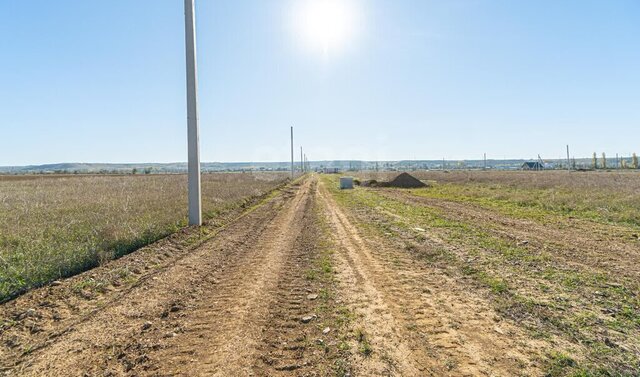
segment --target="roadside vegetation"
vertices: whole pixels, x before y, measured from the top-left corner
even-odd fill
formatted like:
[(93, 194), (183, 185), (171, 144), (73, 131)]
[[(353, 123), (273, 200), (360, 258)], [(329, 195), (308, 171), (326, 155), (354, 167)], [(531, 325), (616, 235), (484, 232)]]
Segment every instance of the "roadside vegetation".
[[(631, 199), (624, 215), (615, 214), (605, 217), (605, 211), (585, 212), (590, 210), (586, 203), (608, 191), (613, 203), (624, 203), (626, 197), (635, 195), (630, 189), (610, 190), (605, 183), (598, 188), (583, 187), (585, 182), (573, 183), (573, 187), (557, 188), (557, 176), (535, 174), (536, 184), (526, 180), (509, 182), (507, 176), (497, 174), (494, 179), (483, 182), (472, 181), (448, 182), (425, 189), (406, 191), (401, 195), (389, 195), (403, 190), (358, 188), (352, 191), (338, 191), (335, 176), (322, 176), (337, 201), (355, 214), (359, 226), (370, 235), (398, 243), (420, 263), (445, 271), (480, 294), (487, 296), (500, 316), (527, 330), (531, 336), (550, 345), (549, 351), (542, 356), (548, 376), (633, 376), (640, 368), (640, 287), (637, 280), (626, 278), (614, 272), (590, 266), (588, 260), (599, 256), (585, 254), (585, 261), (571, 261), (553, 240), (540, 244), (534, 244), (506, 235), (488, 222), (469, 221), (435, 206), (411, 200), (410, 195), (433, 197), (485, 205), (515, 217), (523, 214), (512, 209), (509, 200), (530, 199), (530, 208), (555, 214), (564, 213), (559, 204), (564, 200), (551, 192), (564, 190), (576, 192), (574, 215), (608, 223), (635, 225), (636, 205)], [(540, 206), (555, 199), (554, 204), (547, 208)], [(622, 178), (634, 180), (640, 177), (631, 176)], [(531, 192), (539, 192), (540, 196), (532, 196)], [(637, 266), (622, 266), (631, 270)]]
[[(449, 172), (433, 171), (421, 171), (414, 174), (418, 178), (429, 181), (432, 188), (414, 191), (417, 195), (463, 202), (471, 202), (490, 208), (498, 209), (507, 214), (524, 218), (543, 220), (550, 215), (557, 215), (588, 219), (602, 223), (612, 223), (640, 229), (640, 174), (634, 171), (624, 172), (576, 172), (556, 171), (534, 172), (494, 172), (472, 171)], [(391, 173), (363, 173), (362, 176), (385, 180)]]
[(318, 254), (314, 261), (313, 267), (307, 272), (307, 279), (316, 280), (321, 288), (319, 292), (317, 309), (320, 321), (317, 325), (318, 330), (330, 338), (326, 341), (315, 342), (323, 351), (326, 358), (333, 359), (331, 372), (325, 375), (343, 376), (352, 374), (352, 361), (351, 348), (348, 342), (352, 325), (353, 314), (346, 306), (342, 305), (342, 298), (338, 296), (338, 291), (334, 261), (335, 245), (331, 236), (331, 231), (322, 213), (319, 203), (315, 202), (313, 208), (313, 214), (318, 231), (316, 243), (318, 250)]
[[(0, 177), (0, 302), (28, 289), (83, 271), (124, 255), (177, 231), (187, 225), (186, 175), (149, 175), (145, 176), (22, 176)], [(246, 204), (250, 199), (267, 194), (286, 180), (287, 174), (257, 173), (220, 173), (203, 175), (203, 211), (206, 219), (214, 219), (220, 214)]]

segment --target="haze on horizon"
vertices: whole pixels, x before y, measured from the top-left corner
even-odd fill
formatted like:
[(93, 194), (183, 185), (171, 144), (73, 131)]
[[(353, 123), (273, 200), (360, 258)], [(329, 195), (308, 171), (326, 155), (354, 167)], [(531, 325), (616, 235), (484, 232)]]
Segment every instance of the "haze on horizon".
[[(213, 1), (197, 0), (201, 143), (202, 161), (286, 161), (289, 157), (289, 126), (296, 127), (296, 144), (303, 144), (311, 160), (391, 160), (480, 159), (485, 151), (489, 158), (562, 158), (567, 142), (576, 157), (589, 157), (594, 151), (612, 156), (640, 151), (635, 133), (640, 123), (640, 2), (631, 0), (601, 1), (544, 1), (514, 2), (494, 0), (413, 1), (357, 0), (225, 0)], [(173, 162), (186, 160), (186, 117), (184, 63), (183, 1), (156, 0), (89, 2), (76, 0), (0, 2), (0, 166), (71, 162)]]

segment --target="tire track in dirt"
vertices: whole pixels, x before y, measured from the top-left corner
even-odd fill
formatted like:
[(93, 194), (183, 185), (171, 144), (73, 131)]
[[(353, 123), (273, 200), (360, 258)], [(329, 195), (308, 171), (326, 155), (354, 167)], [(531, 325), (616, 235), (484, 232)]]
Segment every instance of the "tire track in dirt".
[(241, 370), (249, 370), (251, 366), (250, 358), (260, 337), (262, 319), (272, 300), (272, 294), (285, 258), (299, 229), (311, 188), (306, 181), (295, 193), (284, 194), (232, 224), (213, 239), (170, 267), (133, 289), (124, 297), (74, 326), (42, 348), (26, 354), (4, 374), (25, 376), (90, 375), (147, 375), (172, 374), (163, 371), (186, 361), (188, 366), (179, 371), (185, 375), (213, 374), (232, 375)]
[[(261, 198), (254, 198), (239, 207), (222, 214), (219, 218), (208, 221), (202, 229), (184, 229), (168, 237), (105, 265), (75, 276), (29, 292), (0, 306), (0, 374), (20, 363), (24, 353), (32, 353), (51, 344), (59, 337), (69, 332), (119, 301), (127, 298), (130, 293), (189, 255), (201, 245), (216, 235), (228, 225), (239, 221), (252, 212), (251, 205), (260, 205)], [(282, 203), (272, 201), (264, 205), (275, 207)]]
[(309, 199), (310, 183), (306, 181), (290, 204), (281, 211), (267, 227), (258, 241), (252, 248), (260, 251), (227, 266), (211, 277), (215, 283), (215, 289), (201, 291), (200, 303), (190, 311), (188, 323), (189, 331), (183, 336), (168, 344), (167, 352), (158, 352), (157, 359), (161, 364), (158, 371), (162, 374), (179, 375), (211, 375), (215, 376), (250, 375), (256, 351), (269, 310), (275, 300), (278, 280), (288, 253), (293, 249), (296, 238), (301, 229), (302, 222)]
[(261, 344), (258, 348), (260, 356), (256, 361), (254, 371), (257, 376), (342, 376), (349, 369), (349, 362), (343, 352), (338, 350), (338, 338), (341, 332), (333, 316), (335, 309), (335, 298), (332, 278), (325, 264), (327, 254), (321, 255), (323, 233), (318, 231), (319, 222), (316, 199), (317, 185), (314, 179), (311, 195), (302, 223), (302, 228), (291, 254), (285, 263), (284, 273), (277, 285), (276, 300), (271, 308), (263, 334)]
[[(311, 364), (305, 355), (314, 351), (314, 339), (311, 338), (312, 334), (304, 330), (314, 325), (305, 324), (301, 322), (302, 318), (308, 316), (313, 318), (313, 310), (307, 298), (313, 291), (304, 279), (303, 273), (311, 264), (310, 255), (303, 252), (296, 253), (288, 258), (284, 268), (291, 273), (285, 274), (278, 284), (277, 291), (277, 297), (268, 318), (259, 348), (261, 356), (256, 361), (254, 368), (257, 375), (265, 376), (290, 375), (295, 371), (295, 375), (310, 375), (318, 365)], [(318, 331), (317, 335), (322, 334)]]
[(598, 224), (593, 222), (576, 219), (568, 219), (560, 224), (553, 223), (543, 224), (530, 220), (516, 218), (469, 203), (460, 203), (443, 199), (426, 198), (395, 190), (378, 190), (382, 195), (393, 200), (399, 200), (405, 204), (426, 206), (438, 209), (449, 219), (469, 221), (502, 237), (514, 241), (526, 241), (526, 245), (520, 245), (533, 250), (543, 250), (548, 249), (551, 256), (562, 261), (565, 265), (580, 268), (594, 268), (610, 272), (612, 277), (623, 276), (636, 281), (640, 280), (640, 270), (628, 267), (640, 264), (640, 244), (633, 240), (623, 242), (610, 235), (626, 232), (616, 230), (617, 226)]
[[(339, 284), (346, 304), (352, 309), (357, 316), (352, 327), (360, 329), (364, 332), (376, 353), (370, 357), (355, 354), (355, 372), (359, 375), (396, 375), (417, 376), (423, 374), (426, 370), (427, 361), (413, 358), (410, 347), (405, 340), (405, 334), (401, 334), (401, 325), (393, 314), (388, 297), (372, 280), (374, 272), (365, 269), (370, 269), (372, 265), (366, 265), (361, 245), (355, 243), (354, 234), (346, 229), (337, 205), (330, 196), (326, 189), (322, 187), (321, 196), (329, 223), (333, 231), (338, 250), (335, 255)], [(358, 349), (358, 344), (352, 344), (352, 348)]]
[(251, 374), (257, 347), (269, 309), (275, 300), (278, 280), (284, 266), (285, 258), (294, 248), (295, 240), (301, 229), (309, 198), (310, 184), (308, 180), (303, 185), (291, 203), (285, 206), (267, 227), (257, 242), (251, 247), (259, 251), (239, 260), (212, 276), (216, 289), (200, 290), (201, 302), (189, 312), (188, 321), (189, 330), (182, 338), (170, 343), (165, 352), (159, 352), (157, 358), (163, 363), (159, 368), (160, 374), (187, 375), (207, 375), (222, 376)]
[(332, 225), (339, 248), (336, 257), (346, 299), (360, 319), (356, 326), (362, 326), (371, 337), (374, 353), (371, 357), (356, 357), (355, 368), (360, 375), (394, 375), (411, 376), (436, 375), (497, 375), (510, 376), (518, 373), (540, 375), (536, 359), (546, 345), (531, 340), (519, 329), (508, 323), (498, 323), (496, 314), (477, 292), (470, 292), (454, 280), (418, 261), (407, 252), (387, 244), (380, 239), (363, 240), (358, 231), (324, 187), (321, 191), (329, 221)]

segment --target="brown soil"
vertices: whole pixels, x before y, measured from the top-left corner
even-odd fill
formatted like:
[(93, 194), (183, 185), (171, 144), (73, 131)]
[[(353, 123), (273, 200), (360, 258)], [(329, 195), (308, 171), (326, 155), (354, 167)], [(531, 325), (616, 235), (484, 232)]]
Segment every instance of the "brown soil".
[[(636, 308), (640, 274), (635, 267), (640, 260), (640, 250), (636, 239), (629, 237), (630, 228), (559, 216), (545, 218), (544, 222), (521, 219), (505, 215), (496, 210), (483, 208), (474, 204), (420, 197), (396, 190), (377, 190), (383, 196), (412, 205), (435, 209), (446, 219), (464, 223), (470, 229), (474, 229), (527, 252), (522, 258), (501, 257), (500, 252), (489, 246), (478, 247), (477, 240), (471, 236), (467, 240), (463, 236), (452, 243), (448, 241), (447, 230), (432, 228), (421, 234), (430, 242), (438, 244), (462, 262), (462, 270), (479, 268), (506, 281), (512, 295), (494, 297), (495, 306), (503, 317), (535, 333), (540, 333), (554, 345), (552, 353), (561, 350), (591, 369), (611, 370), (613, 375), (635, 375), (638, 355), (638, 340), (637, 325), (631, 324), (625, 328), (613, 326), (622, 318), (620, 308)], [(586, 325), (580, 321), (588, 315), (598, 319)], [(536, 302), (534, 306), (522, 305), (522, 302)], [(527, 256), (542, 258), (528, 260)], [(553, 278), (555, 273), (561, 278)]]
[[(448, 274), (446, 268), (436, 268), (403, 249), (402, 241), (364, 234), (358, 224), (367, 220), (338, 206), (330, 193), (312, 176), (261, 205), (248, 210), (239, 217), (223, 219), (200, 230), (211, 233), (208, 241), (190, 246), (188, 240), (193, 229), (88, 272), (44, 288), (38, 289), (0, 306), (0, 374), (8, 376), (266, 376), (481, 375), (504, 376), (541, 374), (540, 356), (546, 352), (547, 343), (532, 339), (518, 327), (497, 315), (485, 295)], [(322, 251), (330, 248), (333, 276), (324, 279), (317, 274)]]
[(303, 324), (301, 318), (314, 311), (320, 301), (307, 299), (307, 295), (320, 288), (304, 278), (305, 267), (313, 261), (315, 251), (313, 206), (316, 183), (306, 181), (230, 224), (211, 240), (180, 257), (168, 253), (170, 261), (156, 270), (138, 271), (137, 282), (122, 290), (110, 285), (96, 294), (98, 302), (93, 307), (81, 300), (92, 301), (92, 293), (75, 292), (74, 287), (93, 276), (116, 273), (116, 267), (143, 257), (146, 265), (157, 264), (156, 255), (135, 253), (114, 263), (79, 276), (54, 286), (33, 291), (3, 306), (2, 351), (0, 358), (3, 374), (10, 376), (154, 375), (296, 375), (332, 369), (338, 352), (326, 351), (305, 340), (322, 338), (324, 342), (336, 344), (337, 333), (323, 334), (315, 323)]
[(390, 375), (413, 376), (436, 375), (514, 375), (515, 371), (527, 375), (541, 375), (536, 361), (546, 344), (529, 339), (519, 328), (501, 320), (482, 297), (448, 276), (444, 271), (435, 270), (417, 260), (413, 254), (387, 240), (369, 236), (365, 241), (349, 217), (323, 188), (321, 195), (336, 237), (338, 250), (336, 257), (338, 276), (348, 304), (355, 309), (358, 320), (355, 327), (360, 326), (370, 338), (374, 352), (369, 358), (356, 358), (356, 371), (358, 375)]

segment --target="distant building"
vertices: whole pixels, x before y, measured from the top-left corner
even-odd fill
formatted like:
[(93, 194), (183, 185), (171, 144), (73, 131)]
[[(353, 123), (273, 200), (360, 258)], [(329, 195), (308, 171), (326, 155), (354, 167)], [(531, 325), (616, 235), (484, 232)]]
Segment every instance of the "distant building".
[(536, 170), (534, 171), (544, 170), (545, 168), (543, 164), (540, 162), (536, 161), (534, 162), (524, 162), (522, 166), (521, 167), (522, 170)]

